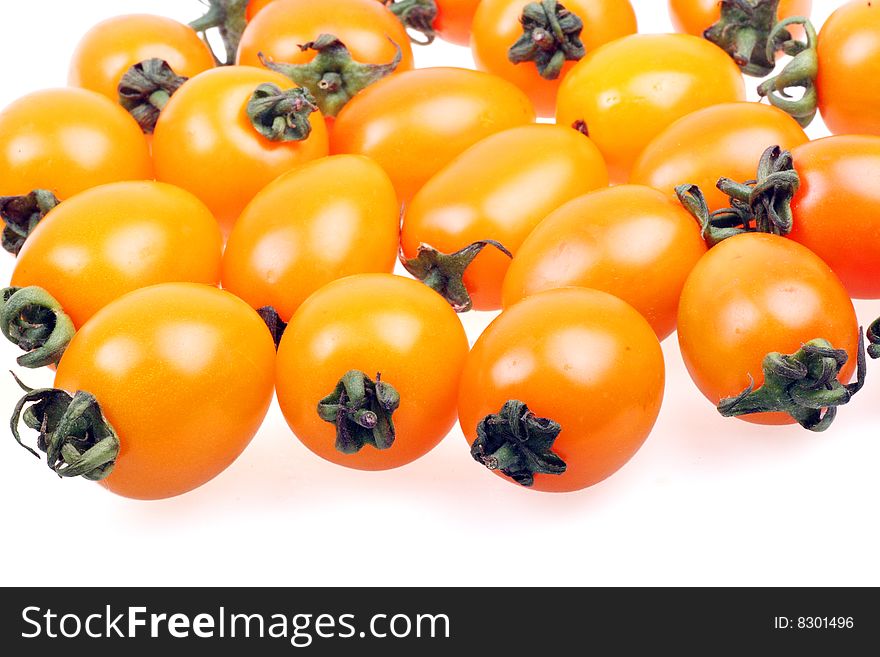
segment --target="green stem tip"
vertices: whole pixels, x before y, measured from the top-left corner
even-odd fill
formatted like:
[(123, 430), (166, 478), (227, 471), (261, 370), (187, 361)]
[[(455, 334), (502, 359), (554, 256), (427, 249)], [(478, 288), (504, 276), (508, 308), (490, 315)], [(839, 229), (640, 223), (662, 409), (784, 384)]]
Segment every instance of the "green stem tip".
[(206, 34), (209, 30), (217, 29), (222, 40), (224, 49), (224, 59), (220, 60), (214, 52), (214, 57), (217, 64), (222, 65), (231, 65), (235, 63), (238, 47), (243, 33), (247, 25), (246, 10), (250, 0), (202, 0), (208, 7), (206, 13), (201, 17), (190, 23), (190, 27), (199, 34), (205, 42), (210, 47)]
[(533, 62), (542, 77), (549, 80), (558, 79), (565, 61), (577, 61), (585, 56), (585, 48), (580, 38), (584, 25), (581, 18), (567, 9), (555, 0), (542, 0), (525, 5), (520, 20), (524, 33), (508, 50), (508, 59), (514, 64)]
[(866, 335), (869, 344), (867, 348), (867, 353), (872, 359), (876, 359), (880, 358), (880, 318), (878, 318), (869, 325)]
[(402, 401), (399, 394), (390, 383), (381, 380), (381, 374), (377, 374), (375, 381), (359, 370), (351, 370), (342, 377), (331, 394), (320, 401), (316, 409), (321, 419), (336, 426), (336, 449), (344, 454), (355, 454), (367, 445), (371, 445), (377, 449), (382, 450), (390, 448), (394, 442), (396, 436), (392, 416)]
[(764, 77), (775, 69), (775, 54), (782, 42), (791, 38), (787, 32), (773, 30), (777, 23), (778, 7), (780, 0), (720, 0), (720, 17), (717, 22), (704, 31), (704, 38), (717, 45), (728, 53), (745, 74), (756, 77)]
[(318, 110), (315, 100), (307, 89), (298, 87), (283, 91), (277, 85), (266, 83), (257, 87), (247, 105), (247, 114), (255, 130), (270, 141), (277, 142), (302, 141), (308, 138), (312, 130), (309, 116)]
[[(436, 33), (434, 29), (434, 23), (438, 14), (438, 7), (435, 0), (383, 0), (384, 5), (397, 17), (407, 30), (411, 41), (419, 45), (430, 45), (436, 37)], [(424, 38), (420, 39), (416, 38), (414, 34), (421, 34)]]
[(141, 62), (133, 66), (123, 75), (118, 86), (119, 102), (136, 120), (145, 134), (152, 134), (161, 111), (171, 97), (188, 78), (177, 75), (166, 61), (155, 57)]
[[(768, 49), (782, 39), (781, 50), (792, 58), (777, 75), (766, 80), (759, 85), (757, 90), (761, 97), (766, 97), (771, 104), (789, 114), (803, 127), (807, 127), (816, 116), (818, 109), (818, 94), (816, 83), (819, 68), (817, 47), (817, 36), (814, 26), (806, 17), (792, 17), (778, 23), (771, 33)], [(792, 38), (786, 28), (793, 24), (803, 25), (806, 35), (806, 42), (801, 42)], [(793, 97), (788, 91), (793, 88), (802, 88), (803, 92), (800, 98)]]
[(8, 340), (26, 352), (16, 360), (21, 367), (36, 368), (58, 363), (75, 333), (75, 328), (70, 318), (64, 312), (61, 306), (50, 294), (40, 287), (32, 286), (24, 288), (10, 287), (0, 290), (0, 330)]
[(59, 204), (59, 201), (51, 191), (38, 189), (33, 191), (26, 195), (0, 197), (0, 218), (5, 224), (2, 234), (2, 248), (13, 255), (18, 255), (26, 240), (36, 227), (49, 211)]

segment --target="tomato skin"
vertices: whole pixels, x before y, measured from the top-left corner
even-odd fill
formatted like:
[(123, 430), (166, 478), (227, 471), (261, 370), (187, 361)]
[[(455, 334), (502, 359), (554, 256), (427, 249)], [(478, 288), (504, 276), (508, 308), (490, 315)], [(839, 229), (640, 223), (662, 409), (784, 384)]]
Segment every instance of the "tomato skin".
[(144, 14), (134, 14), (114, 17), (101, 22), (89, 30), (80, 41), (71, 60), (67, 82), (72, 86), (90, 89), (118, 102), (118, 86), (121, 78), (131, 67), (147, 59), (158, 58), (166, 61), (177, 75), (189, 78), (214, 67), (214, 59), (209, 48), (190, 27), (168, 18)]
[(549, 215), (531, 233), (520, 247), (504, 279), (503, 300), (505, 309), (527, 297), (549, 289), (573, 286), (597, 289), (615, 295), (630, 304), (648, 320), (661, 341), (674, 330), (680, 293), (688, 274), (706, 250), (698, 225), (686, 210), (654, 189), (640, 186), (625, 185), (595, 191), (568, 202)]
[(468, 46), (471, 38), (474, 15), (481, 0), (436, 0), (438, 11), (434, 24), (434, 28), (439, 36), (446, 41), (459, 45)]
[(654, 425), (662, 400), (664, 385), (664, 362), (659, 343), (649, 324), (628, 304), (604, 292), (581, 288), (569, 288), (541, 292), (512, 306), (495, 319), (477, 341), (466, 362), (459, 394), (459, 418), (467, 442), (474, 443), (478, 423), (487, 415), (497, 413), (507, 400), (522, 400), (535, 415), (557, 421), (562, 427), (552, 449), (568, 464), (563, 475), (536, 474), (532, 490), (559, 492), (574, 491), (596, 484), (620, 469), (638, 450)]
[(583, 120), (590, 136), (601, 150), (608, 164), (612, 181), (622, 182), (627, 180), (634, 161), (651, 140), (674, 121), (698, 109), (721, 103), (745, 100), (744, 80), (737, 66), (722, 50), (702, 39), (688, 35), (628, 35), (589, 54), (572, 69), (560, 85), (556, 123), (567, 126)]
[(880, 4), (867, 0), (855, 0), (846, 3), (833, 12), (821, 28), (818, 38), (819, 73), (817, 80), (820, 113), (826, 126), (833, 134), (867, 134), (880, 135), (880, 86), (876, 82), (880, 77)]
[(61, 200), (95, 186), (116, 181), (152, 179), (153, 173), (148, 144), (136, 122), (121, 106), (92, 91), (70, 88), (60, 88), (34, 92), (15, 101), (0, 112), (0, 195), (25, 195), (36, 189), (50, 190)]
[[(389, 274), (361, 274), (332, 282), (315, 293), (300, 306), (285, 332), (278, 351), (276, 374), (277, 395), (283, 413), (294, 434), (313, 452), (331, 462), (360, 470), (382, 470), (402, 466), (426, 454), (446, 435), (455, 422), (457, 386), (469, 345), (463, 327), (454, 312), (439, 295), (417, 281)], [(335, 449), (335, 426), (320, 419), (317, 413), (317, 403), (332, 392), (340, 378), (354, 368), (373, 377), (377, 372), (401, 394), (401, 403), (392, 418), (398, 434), (390, 449), (380, 450), (368, 445), (355, 454), (342, 454)]]
[(650, 186), (665, 192), (675, 199), (675, 186), (682, 184), (697, 184), (703, 192), (711, 210), (729, 206), (729, 198), (715, 187), (720, 177), (727, 177), (740, 182), (755, 178), (758, 163), (763, 152), (770, 146), (777, 145), (789, 150), (808, 141), (808, 137), (795, 120), (783, 111), (771, 106), (750, 102), (738, 102), (721, 104), (698, 110), (674, 122), (649, 143), (634, 164), (630, 180), (634, 183)]
[(223, 286), (257, 308), (272, 305), (284, 321), (288, 321), (300, 304), (312, 293), (330, 281), (354, 274), (368, 272), (391, 272), (396, 262), (399, 233), (399, 206), (391, 181), (377, 164), (363, 156), (339, 155), (313, 161), (282, 175), (262, 190), (246, 208), (231, 233), (223, 258)]
[(275, 0), (249, 0), (246, 10), (246, 17), (248, 21), (252, 20), (255, 16), (271, 3), (275, 2)]
[[(679, 307), (678, 334), (682, 355), (688, 370), (699, 389), (715, 405), (723, 398), (737, 395), (749, 385), (751, 376), (757, 389), (763, 382), (762, 360), (769, 352), (794, 353), (807, 341), (825, 337), (836, 349), (845, 349), (849, 358), (839, 377), (842, 382), (850, 381), (856, 364), (859, 328), (852, 303), (841, 282), (820, 258), (793, 240), (769, 234), (749, 233), (729, 238), (710, 249), (692, 271), (683, 290)], [(792, 424), (794, 420), (784, 413), (760, 413), (741, 417), (746, 421), (762, 424)]]
[(793, 228), (789, 237), (809, 248), (826, 262), (840, 278), (851, 296), (858, 298), (880, 298), (880, 137), (840, 135), (817, 140), (798, 146), (792, 152), (795, 167), (802, 183), (792, 202)]
[(116, 494), (137, 499), (159, 499), (178, 495), (202, 485), (227, 468), (251, 441), (269, 408), (273, 389), (274, 345), (264, 323), (252, 309), (231, 294), (211, 287), (190, 283), (171, 283), (138, 290), (126, 295), (102, 309), (78, 331), (59, 363), (54, 385), (71, 393), (84, 389), (96, 396), (106, 417), (119, 435), (120, 451), (114, 471), (100, 483)]
[(506, 129), (535, 122), (535, 115), (527, 97), (513, 85), (491, 74), (457, 68), (427, 68), (404, 73), (383, 79), (362, 92), (346, 105), (338, 115), (331, 134), (331, 152), (361, 154), (375, 159), (391, 177), (401, 201), (409, 201), (423, 184), (459, 154), (483, 138)]
[(271, 60), (286, 63), (307, 63), (315, 57), (315, 51), (302, 51), (299, 46), (315, 40), (322, 34), (332, 34), (341, 40), (350, 51), (354, 60), (365, 63), (385, 64), (393, 60), (397, 52), (394, 44), (398, 45), (403, 53), (397, 72), (413, 69), (413, 57), (410, 41), (403, 26), (391, 12), (376, 0), (276, 0), (260, 11), (249, 23), (242, 36), (238, 51), (237, 62), (242, 65), (262, 66), (259, 56), (260, 51)]
[(319, 111), (310, 116), (311, 135), (303, 141), (273, 142), (258, 134), (247, 118), (245, 109), (252, 94), (261, 83), (272, 83), (284, 90), (293, 88), (293, 83), (286, 77), (268, 70), (241, 66), (228, 66), (210, 70), (195, 77), (179, 89), (164, 108), (156, 125), (153, 142), (153, 153), (157, 178), (188, 190), (201, 199), (213, 213), (227, 234), (240, 213), (257, 192), (278, 176), (297, 165), (327, 155), (327, 128)]
[[(720, 0), (668, 0), (669, 10), (673, 25), (677, 32), (682, 32), (697, 36), (702, 36), (704, 31), (720, 19)], [(796, 16), (809, 17), (812, 9), (812, 0), (781, 0), (777, 13), (779, 20)]]
[[(520, 20), (524, 7), (533, 0), (482, 0), (479, 4), (473, 21), (472, 50), (477, 67), (500, 76), (515, 84), (527, 93), (540, 116), (553, 116), (556, 106), (556, 98), (561, 80), (577, 62), (571, 61), (566, 62), (558, 78), (554, 80), (548, 80), (541, 77), (535, 65), (530, 62), (514, 64), (508, 60), (508, 50), (524, 34)], [(565, 8), (580, 17), (584, 23), (581, 38), (587, 53), (611, 41), (637, 32), (636, 14), (628, 0), (569, 0), (564, 3)]]

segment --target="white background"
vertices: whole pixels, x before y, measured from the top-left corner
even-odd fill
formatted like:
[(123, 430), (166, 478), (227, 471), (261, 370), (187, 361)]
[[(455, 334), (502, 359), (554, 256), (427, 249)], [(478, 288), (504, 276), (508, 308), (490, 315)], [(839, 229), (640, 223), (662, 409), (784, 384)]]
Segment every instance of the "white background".
[[(880, 585), (878, 514), (880, 447), (880, 364), (872, 366), (867, 385), (826, 434), (812, 434), (795, 427), (760, 427), (720, 417), (687, 378), (674, 336), (664, 343), (668, 372), (666, 399), (656, 429), (638, 455), (612, 479), (580, 493), (553, 496), (521, 489), (492, 476), (473, 462), (458, 428), (431, 454), (406, 468), (384, 473), (367, 473), (338, 468), (315, 457), (295, 440), (275, 406), (249, 449), (227, 472), (197, 491), (173, 500), (146, 503), (122, 499), (87, 481), (61, 481), (8, 438), (0, 439), (0, 583), (7, 585), (467, 585)], [(0, 107), (31, 90), (65, 84), (68, 59), (81, 33), (99, 20), (119, 13), (154, 12), (187, 21), (203, 9), (196, 0), (116, 0), (108, 1), (32, 0), (0, 3)], [(416, 50), (418, 65), (471, 65), (468, 50), (440, 43)], [(669, 31), (664, 0), (635, 0), (642, 32)], [(5, 417), (20, 394), (9, 376), (0, 376), (0, 415)], [(493, 316), (483, 312), (464, 318), (472, 340)], [(859, 302), (856, 309), (865, 325), (880, 313), (880, 302)], [(818, 26), (840, 1), (816, 0), (814, 17)], [(0, 253), (0, 283), (8, 281), (14, 259)], [(25, 372), (32, 385), (50, 385), (49, 372)], [(10, 367), (18, 351), (3, 342), (0, 362)], [(809, 130), (812, 136), (827, 134), (818, 122)]]

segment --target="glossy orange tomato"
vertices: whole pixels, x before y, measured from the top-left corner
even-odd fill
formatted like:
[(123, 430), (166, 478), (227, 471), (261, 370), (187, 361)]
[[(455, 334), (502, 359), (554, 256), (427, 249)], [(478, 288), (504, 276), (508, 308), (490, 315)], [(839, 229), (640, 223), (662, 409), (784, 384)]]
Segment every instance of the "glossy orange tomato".
[[(532, 125), (510, 129), (489, 137), (473, 146), (434, 176), (416, 195), (406, 212), (401, 237), (402, 254), (407, 258), (416, 257), (420, 244), (426, 244), (443, 253), (454, 253), (477, 241), (494, 239), (515, 254), (528, 235), (545, 216), (567, 201), (591, 190), (607, 185), (607, 171), (597, 148), (588, 138), (570, 129), (549, 125)], [(511, 259), (495, 248), (485, 248), (465, 270), (464, 281), (475, 308), (484, 310), (501, 308), (501, 286)]]
[(94, 186), (116, 181), (151, 179), (153, 173), (147, 141), (134, 119), (117, 104), (94, 92), (81, 89), (64, 88), (35, 92), (17, 100), (0, 112), (0, 196), (25, 195), (36, 189), (52, 191), (61, 201)]
[(17, 287), (38, 286), (48, 291), (61, 305), (78, 328), (101, 308), (129, 291), (164, 282), (191, 282), (215, 285), (219, 282), (222, 239), (217, 223), (206, 207), (190, 193), (167, 184), (154, 182), (120, 182), (97, 187), (67, 199), (48, 214), (27, 239), (19, 255), (12, 277), (12, 285)]
[(281, 74), (253, 67), (229, 66), (211, 70), (195, 77), (178, 90), (164, 108), (156, 125), (153, 143), (153, 152), (157, 178), (188, 190), (201, 199), (214, 214), (224, 231), (228, 232), (240, 213), (257, 192), (278, 176), (295, 166), (327, 154), (328, 143), (325, 123), (318, 111), (310, 116), (311, 134), (303, 141), (272, 141), (258, 133), (248, 118), (245, 110), (252, 95), (259, 85), (270, 83), (285, 91), (295, 86)]
[(510, 401), (524, 402), (530, 414), (518, 413), (512, 419), (533, 436), (545, 437), (550, 420), (562, 427), (551, 446), (551, 454), (542, 454), (558, 471), (563, 462), (564, 473), (538, 471), (530, 487), (535, 490), (558, 492), (574, 491), (596, 484), (620, 469), (638, 450), (652, 429), (660, 408), (664, 387), (664, 362), (658, 339), (645, 319), (628, 304), (604, 292), (581, 288), (569, 288), (542, 292), (512, 306), (495, 319), (477, 341), (465, 364), (458, 402), (460, 424), (474, 456), (501, 476), (511, 452), (524, 460), (523, 451), (541, 455), (537, 441), (507, 442), (505, 451), (503, 433), (494, 431), (481, 451), (474, 447), (479, 424)]
[(120, 449), (113, 472), (101, 483), (114, 493), (136, 499), (156, 499), (176, 496), (204, 484), (228, 467), (250, 442), (268, 410), (273, 390), (274, 345), (266, 326), (249, 306), (229, 293), (207, 286), (189, 283), (169, 283), (131, 292), (101, 310), (76, 334), (60, 362), (54, 386), (69, 392), (86, 391), (94, 395), (119, 439)]
[(306, 63), (314, 59), (315, 51), (302, 51), (300, 45), (313, 41), (323, 34), (333, 34), (346, 45), (355, 61), (376, 64), (386, 64), (395, 58), (397, 51), (394, 44), (400, 47), (403, 57), (397, 70), (402, 71), (414, 68), (410, 41), (403, 26), (395, 16), (377, 0), (276, 0), (260, 11), (249, 23), (242, 36), (238, 51), (238, 63), (244, 65), (261, 66), (259, 52), (275, 62), (292, 63)]
[(546, 290), (570, 286), (592, 288), (611, 293), (629, 303), (647, 319), (661, 340), (674, 330), (680, 293), (688, 274), (706, 250), (698, 224), (682, 207), (654, 189), (640, 186), (624, 185), (592, 192), (566, 203), (541, 222), (519, 248), (504, 279), (503, 302), (508, 307), (523, 298)]
[(829, 264), (845, 285), (850, 295), (859, 298), (880, 298), (880, 137), (840, 135), (802, 144), (793, 150), (794, 165), (800, 176), (800, 187), (792, 202), (793, 228), (789, 237), (805, 245)]
[(434, 24), (434, 28), (439, 36), (446, 41), (460, 45), (467, 46), (470, 42), (474, 17), (481, 0), (436, 0), (438, 11)]
[(144, 14), (116, 16), (101, 22), (88, 31), (80, 41), (70, 63), (68, 80), (70, 85), (95, 91), (117, 102), (119, 97), (118, 88), (121, 77), (134, 65), (148, 59), (157, 58), (166, 61), (177, 75), (189, 78), (214, 66), (213, 55), (208, 47), (191, 28), (176, 21), (165, 17)]
[(627, 180), (633, 163), (648, 143), (674, 121), (698, 109), (721, 103), (745, 100), (745, 90), (742, 75), (732, 59), (715, 46), (695, 36), (671, 35), (637, 35), (625, 37), (596, 50), (578, 63), (565, 78), (559, 90), (557, 114), (557, 123), (568, 126), (575, 125), (586, 131), (599, 147), (608, 164), (612, 180), (620, 182)]
[[(459, 378), (468, 349), (466, 333), (454, 312), (441, 297), (417, 281), (388, 274), (361, 274), (332, 282), (308, 298), (295, 313), (282, 338), (277, 357), (276, 382), (278, 399), (286, 420), (297, 437), (313, 452), (334, 463), (362, 470), (382, 470), (404, 465), (426, 454), (448, 433), (455, 421), (455, 409)], [(399, 395), (399, 405), (390, 416), (397, 434), (390, 447), (381, 450), (367, 442), (355, 453), (344, 453), (338, 450), (336, 424), (321, 419), (317, 411), (319, 402), (332, 393), (343, 376), (354, 369), (393, 387)]]
[(279, 177), (258, 194), (247, 207), (233, 229), (223, 258), (223, 286), (257, 308), (272, 306), (284, 321), (288, 321), (300, 304), (314, 291), (333, 280), (357, 273), (392, 271), (396, 261), (400, 219), (399, 206), (391, 181), (376, 163), (363, 156), (341, 155), (316, 160)]
[(275, 0), (249, 0), (246, 9), (246, 16), (249, 21), (253, 19), (258, 13)]
[(821, 28), (818, 39), (818, 51), (819, 71), (817, 81), (820, 112), (826, 125), (833, 134), (867, 134), (880, 135), (880, 85), (876, 84), (880, 76), (880, 4), (875, 0), (853, 0), (836, 9)]
[(796, 121), (783, 111), (771, 106), (750, 102), (721, 104), (695, 111), (673, 123), (653, 139), (635, 162), (630, 180), (634, 183), (655, 187), (675, 198), (674, 187), (683, 184), (697, 184), (704, 193), (708, 205), (712, 210), (729, 206), (729, 198), (716, 188), (716, 184), (721, 177), (728, 177), (739, 182), (754, 179), (761, 155), (770, 146), (778, 145), (787, 150), (806, 142), (808, 138)]
[[(530, 61), (514, 64), (508, 57), (508, 50), (525, 34), (520, 20), (525, 6), (534, 0), (481, 0), (473, 20), (472, 50), (478, 68), (494, 73), (514, 83), (528, 94), (540, 116), (553, 116), (556, 106), (556, 97), (561, 81), (576, 61), (567, 61), (556, 79), (547, 79), (541, 76), (535, 64)], [(561, 3), (565, 9), (579, 17), (584, 25), (580, 38), (586, 52), (590, 52), (604, 44), (637, 31), (636, 15), (628, 0), (567, 0)]]
[[(841, 282), (820, 258), (793, 240), (763, 233), (748, 233), (726, 239), (708, 251), (689, 276), (682, 293), (678, 319), (678, 337), (686, 366), (697, 386), (714, 405), (723, 398), (736, 396), (749, 386), (751, 376), (757, 389), (763, 382), (762, 360), (771, 352), (794, 354), (806, 342), (820, 338), (828, 340), (834, 348), (845, 350), (850, 358), (841, 372), (840, 381), (848, 382), (856, 366), (859, 328), (852, 303)], [(789, 424), (795, 422), (789, 415), (775, 412), (742, 416), (748, 421), (764, 424)]]
[[(705, 30), (718, 21), (720, 17), (720, 0), (668, 0), (670, 15), (676, 31), (683, 32), (697, 36), (702, 36)], [(812, 7), (812, 0), (781, 0), (777, 12), (779, 20), (796, 16), (809, 17)]]
[(331, 136), (331, 150), (335, 153), (353, 153), (366, 155), (377, 161), (390, 176), (402, 201), (408, 201), (427, 180), (467, 148), (491, 134), (534, 121), (534, 112), (526, 96), (513, 85), (491, 74), (456, 68), (429, 68), (407, 72), (381, 80), (364, 91), (347, 104), (337, 117)]

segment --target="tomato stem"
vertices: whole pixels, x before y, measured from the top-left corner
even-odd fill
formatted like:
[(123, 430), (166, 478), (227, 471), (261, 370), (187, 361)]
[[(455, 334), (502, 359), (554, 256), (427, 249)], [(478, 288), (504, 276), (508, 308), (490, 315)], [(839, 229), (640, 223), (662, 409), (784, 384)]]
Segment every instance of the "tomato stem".
[(119, 102), (136, 120), (145, 134), (152, 134), (161, 111), (171, 97), (188, 78), (177, 75), (166, 61), (156, 58), (152, 58), (134, 65), (123, 75), (118, 86)]
[(222, 40), (225, 52), (225, 59), (221, 61), (213, 51), (215, 62), (219, 65), (231, 65), (235, 63), (238, 47), (243, 33), (247, 25), (246, 11), (249, 0), (202, 0), (208, 5), (208, 9), (204, 15), (189, 24), (192, 29), (199, 33), (205, 43), (210, 47), (206, 34), (210, 29), (217, 29)]
[(5, 225), (2, 234), (2, 248), (13, 255), (18, 255), (26, 240), (36, 227), (49, 211), (59, 204), (59, 201), (51, 191), (38, 189), (33, 191), (26, 195), (0, 197), (0, 217)]
[(880, 358), (880, 318), (878, 318), (869, 325), (866, 335), (869, 344), (867, 348), (867, 353), (872, 359), (876, 359)]
[(255, 130), (263, 136), (273, 142), (303, 141), (308, 138), (312, 130), (309, 116), (318, 109), (315, 100), (307, 89), (299, 87), (283, 91), (277, 85), (266, 83), (257, 87), (247, 105), (247, 114)]
[(285, 75), (298, 85), (309, 90), (316, 100), (317, 105), (325, 116), (335, 117), (342, 108), (358, 93), (370, 85), (394, 72), (402, 59), (402, 52), (399, 46), (391, 40), (397, 51), (395, 56), (389, 63), (380, 65), (362, 63), (354, 61), (348, 49), (337, 37), (327, 34), (322, 34), (314, 41), (299, 46), (302, 51), (313, 50), (318, 53), (312, 61), (306, 64), (275, 63), (259, 53), (260, 60), (267, 68)]
[(477, 426), (477, 438), (471, 446), (471, 455), (475, 460), (491, 470), (497, 470), (521, 485), (528, 487), (533, 486), (535, 473), (559, 475), (566, 471), (566, 463), (551, 449), (563, 427), (551, 419), (538, 417), (530, 411), (526, 404), (517, 400), (508, 400), (498, 413), (485, 416)]
[(36, 368), (58, 363), (75, 333), (73, 322), (63, 310), (61, 306), (50, 294), (40, 287), (33, 286), (24, 288), (10, 287), (0, 290), (0, 330), (8, 340), (26, 352), (16, 360), (21, 367)]
[(264, 306), (257, 310), (258, 314), (263, 320), (271, 334), (277, 350), (284, 333), (287, 327), (287, 323), (283, 321), (274, 307), (270, 306)]
[(375, 382), (360, 370), (350, 370), (340, 380), (332, 393), (320, 401), (317, 408), (318, 415), (325, 421), (336, 425), (336, 449), (344, 454), (355, 454), (368, 444), (382, 451), (391, 447), (396, 437), (392, 416), (401, 403), (400, 394), (388, 383), (381, 380), (381, 374), (377, 374)]
[(704, 31), (704, 38), (717, 45), (728, 53), (745, 74), (754, 77), (764, 77), (772, 72), (775, 67), (775, 54), (782, 42), (790, 39), (791, 35), (786, 30), (776, 31), (779, 0), (721, 0), (721, 14), (718, 21)]
[[(779, 74), (761, 83), (757, 89), (760, 97), (767, 97), (771, 104), (792, 116), (803, 127), (807, 127), (816, 116), (818, 109), (818, 92), (816, 86), (818, 71), (817, 35), (814, 27), (808, 19), (803, 17), (792, 17), (778, 23), (771, 32), (768, 48), (777, 43), (781, 35), (788, 35), (780, 47), (784, 53), (792, 57)], [(792, 24), (803, 25), (806, 35), (806, 41), (802, 42), (792, 38), (785, 28)], [(802, 98), (794, 99), (787, 91), (792, 88), (803, 88)]]
[(558, 79), (565, 61), (577, 61), (585, 56), (585, 48), (580, 38), (584, 25), (582, 19), (554, 0), (542, 0), (525, 5), (520, 20), (524, 33), (508, 50), (508, 59), (514, 64), (533, 62), (542, 77), (549, 80)]
[[(407, 30), (411, 41), (419, 45), (430, 45), (437, 36), (433, 26), (438, 14), (438, 8), (435, 0), (383, 0), (384, 5), (397, 17)], [(413, 33), (424, 34), (424, 39), (417, 39)]]

